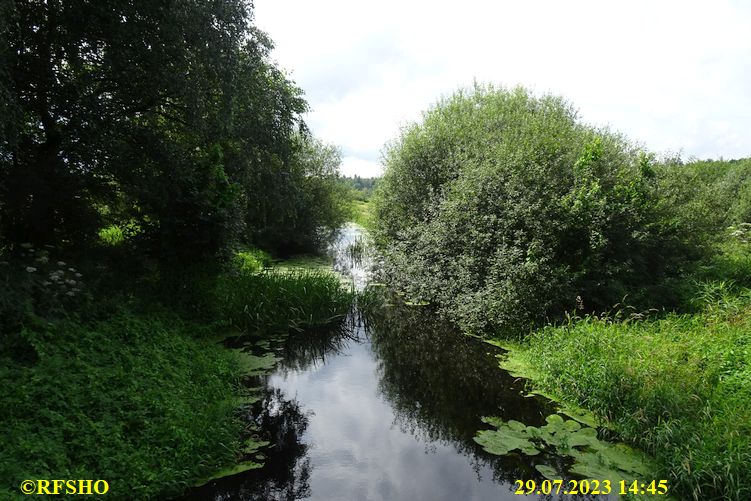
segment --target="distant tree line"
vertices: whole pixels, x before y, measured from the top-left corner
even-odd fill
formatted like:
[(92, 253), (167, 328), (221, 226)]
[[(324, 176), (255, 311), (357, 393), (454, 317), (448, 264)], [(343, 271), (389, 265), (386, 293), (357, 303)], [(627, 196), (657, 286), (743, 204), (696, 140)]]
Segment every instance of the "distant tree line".
[(308, 109), (301, 90), (270, 60), (271, 40), (253, 25), (252, 3), (242, 0), (209, 1), (161, 0), (131, 2), (71, 0), (23, 1), (0, 0), (0, 245), (8, 250), (20, 243), (74, 247), (95, 244), (102, 227), (126, 228), (127, 244), (161, 260), (193, 260), (225, 255), (237, 244), (253, 244), (284, 253), (313, 249), (346, 218), (345, 192), (338, 181), (339, 151), (310, 137), (301, 116)]
[(364, 201), (368, 200), (372, 196), (380, 178), (376, 177), (372, 178), (363, 178), (357, 175), (353, 177), (343, 177), (342, 180), (345, 185), (352, 191), (355, 199)]

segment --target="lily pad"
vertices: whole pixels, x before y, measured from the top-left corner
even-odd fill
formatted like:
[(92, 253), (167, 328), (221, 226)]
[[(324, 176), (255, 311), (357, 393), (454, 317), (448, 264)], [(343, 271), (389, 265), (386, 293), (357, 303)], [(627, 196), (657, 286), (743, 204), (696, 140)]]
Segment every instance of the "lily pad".
[(593, 428), (585, 427), (571, 433), (568, 437), (568, 443), (569, 447), (579, 447), (586, 446), (595, 448), (599, 448), (605, 442), (601, 442), (597, 437), (597, 431)]
[(651, 461), (642, 453), (624, 444), (616, 444), (608, 447), (604, 448), (598, 452), (605, 462), (613, 467), (623, 471), (645, 477), (649, 476), (652, 470), (649, 466)]
[(550, 480), (555, 480), (561, 478), (556, 469), (548, 465), (543, 464), (535, 465), (535, 469), (540, 473), (546, 478)]
[(194, 484), (197, 488), (211, 481), (229, 476), (235, 475), (247, 471), (254, 469), (262, 468), (264, 464), (253, 461), (247, 461), (222, 469), (210, 477), (204, 479)]
[(559, 409), (559, 413), (567, 416), (575, 420), (584, 425), (595, 428), (603, 426), (598, 418), (592, 413), (584, 409), (570, 405), (565, 405)]
[(474, 439), (487, 452), (496, 455), (505, 455), (517, 449), (528, 455), (534, 455), (539, 454), (539, 450), (535, 446), (522, 432), (515, 431), (506, 427), (502, 427), (495, 431), (491, 430), (480, 431)]
[(271, 443), (267, 441), (258, 441), (251, 439), (246, 440), (244, 448), (242, 450), (244, 454), (251, 455), (257, 452), (262, 448), (267, 446)]
[[(542, 451), (555, 452), (558, 456), (570, 456), (576, 461), (570, 469), (570, 473), (589, 478), (617, 480), (636, 477), (647, 478), (656, 469), (653, 460), (643, 453), (624, 444), (613, 444), (599, 439), (596, 428), (583, 426), (577, 421), (565, 419), (559, 415), (555, 414), (546, 417), (546, 425), (539, 427), (527, 426), (515, 420), (506, 421), (497, 417), (482, 417), (483, 422), (494, 426), (497, 430), (483, 430), (478, 432), (474, 440), (491, 454), (504, 455), (517, 450), (528, 455), (537, 455)], [(538, 471), (549, 479), (556, 471), (546, 465), (539, 465)]]

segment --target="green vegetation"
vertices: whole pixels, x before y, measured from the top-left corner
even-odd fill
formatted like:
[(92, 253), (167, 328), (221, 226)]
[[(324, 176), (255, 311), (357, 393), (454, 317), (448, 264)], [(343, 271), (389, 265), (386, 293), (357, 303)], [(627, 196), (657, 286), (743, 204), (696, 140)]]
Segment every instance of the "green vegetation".
[(239, 358), (216, 341), (231, 334), (271, 335), (339, 321), (349, 309), (352, 295), (329, 273), (267, 271), (273, 257), (319, 251), (348, 216), (350, 194), (339, 178), (340, 151), (311, 137), (301, 117), (308, 108), (301, 91), (269, 57), (273, 42), (253, 25), (252, 3), (243, 0), (126, 2), (104, 0), (99, 2), (0, 2), (0, 380), (1, 498), (20, 496), (19, 483), (25, 479), (106, 479), (113, 499), (163, 498), (238, 462), (258, 465), (261, 441), (245, 436), (251, 428), (237, 419), (237, 407), (258, 398), (239, 383), (246, 364), (254, 364), (256, 376), (274, 366), (260, 349)]
[[(529, 379), (535, 391), (561, 401), (569, 415), (578, 416), (580, 407), (593, 412), (606, 431), (654, 456), (649, 478), (667, 478), (672, 494), (683, 499), (747, 499), (751, 494), (751, 413), (751, 179), (751, 160), (682, 162), (679, 158), (656, 159), (616, 134), (580, 124), (571, 106), (555, 96), (535, 97), (523, 89), (508, 90), (477, 86), (440, 101), (387, 148), (385, 174), (376, 197), (374, 234), (386, 258), (385, 275), (412, 300), (436, 303), (440, 312), (469, 332), (492, 337), (491, 343), (511, 349), (500, 366)], [(528, 454), (542, 446), (536, 434), (501, 422), (497, 431), (481, 431), (477, 440), (497, 454), (519, 449)], [(570, 471), (597, 479), (607, 461)]]
[(300, 330), (328, 325), (344, 318), (352, 303), (354, 292), (345, 290), (339, 278), (331, 272), (298, 270), (280, 271), (271, 270), (255, 274), (243, 273), (223, 276), (219, 281), (218, 290), (218, 302), (221, 306), (221, 317), (242, 332), (249, 333), (296, 330)]
[(352, 203), (352, 220), (357, 224), (367, 229), (371, 229), (373, 224), (374, 218), (372, 202), (368, 201), (354, 200)]
[(353, 191), (355, 200), (366, 201), (370, 199), (378, 185), (380, 178), (363, 178), (356, 175), (353, 177), (343, 177), (342, 181), (349, 189)]
[[(536, 456), (545, 452), (552, 452), (556, 457), (565, 456), (574, 460), (567, 472), (593, 479), (610, 480), (614, 487), (623, 479), (629, 484), (635, 480), (645, 480), (655, 470), (649, 457), (623, 444), (613, 444), (598, 438), (597, 429), (584, 426), (574, 420), (566, 420), (556, 413), (546, 417), (546, 425), (540, 427), (528, 426), (513, 420), (506, 422), (498, 418), (484, 417), (482, 421), (497, 429), (479, 431), (474, 440), (491, 454), (504, 455), (516, 450), (529, 456)], [(542, 462), (536, 464), (535, 468), (548, 479), (560, 479), (566, 477), (566, 471), (559, 471), (556, 467), (561, 461), (554, 461), (552, 465), (544, 461), (544, 453)]]
[(120, 306), (106, 318), (84, 322), (73, 319), (50, 323), (40, 319), (22, 329), (19, 341), (26, 343), (23, 360), (5, 353), (0, 356), (0, 400), (3, 410), (0, 414), (0, 436), (4, 451), (0, 459), (1, 498), (22, 497), (18, 485), (26, 478), (104, 479), (109, 481), (112, 499), (145, 499), (161, 494), (176, 494), (192, 481), (234, 460), (241, 436), (241, 422), (234, 417), (233, 392), (238, 383), (237, 368), (224, 349), (208, 341), (211, 332), (203, 326), (188, 322), (168, 311), (139, 312)]
[(230, 256), (237, 245), (255, 245), (280, 255), (315, 250), (330, 232), (347, 219), (348, 195), (337, 174), (340, 157), (338, 150), (311, 137), (301, 117), (308, 107), (300, 91), (271, 60), (272, 41), (252, 24), (252, 4), (243, 0), (189, 2), (184, 0), (130, 4), (112, 0), (89, 3), (44, 2), (3, 2), (0, 29), (0, 93), (2, 105), (0, 124), (0, 235), (6, 246), (29, 241), (37, 246), (65, 244), (66, 248), (84, 249), (100, 238), (111, 245), (123, 241), (134, 251), (160, 261), (184, 262)]
[[(654, 455), (659, 460), (659, 477), (669, 479), (672, 492), (684, 498), (705, 499), (745, 499), (751, 496), (749, 466), (751, 459), (751, 289), (720, 281), (703, 283), (695, 297), (695, 306), (700, 311), (693, 314), (670, 314), (662, 318), (640, 320), (639, 315), (623, 318), (584, 316), (559, 326), (549, 326), (535, 332), (512, 351), (511, 357), (516, 364), (530, 368), (535, 387), (593, 410), (606, 420), (625, 439)], [(727, 269), (729, 260), (734, 260), (737, 272), (751, 278), (751, 249), (746, 248), (745, 253), (722, 257), (722, 269)]]
[(480, 332), (490, 329), (525, 330), (546, 318), (558, 316), (581, 300), (591, 309), (602, 310), (620, 301), (627, 293), (635, 303), (649, 307), (656, 298), (669, 298), (670, 291), (664, 284), (704, 249), (700, 240), (660, 199), (652, 159), (617, 134), (580, 124), (571, 105), (553, 96), (534, 97), (524, 89), (507, 90), (477, 85), (440, 101), (425, 114), (423, 121), (407, 128), (386, 150), (386, 170), (376, 199), (374, 237), (386, 256), (386, 274), (394, 278), (395, 284), (414, 298), (439, 304), (442, 313), (465, 329)]
[(371, 229), (373, 221), (373, 214), (371, 200), (375, 190), (379, 184), (380, 178), (362, 178), (358, 176), (354, 176), (354, 178), (344, 177), (342, 181), (350, 191), (351, 203), (350, 218), (357, 224), (367, 229)]
[(258, 376), (270, 371), (277, 360), (264, 340), (251, 353), (233, 353), (216, 342), (222, 338), (239, 332), (259, 341), (295, 330), (341, 322), (351, 305), (352, 295), (331, 272), (296, 270), (247, 271), (248, 256), (264, 254), (250, 251), (230, 269), (219, 274), (198, 270), (183, 270), (177, 278), (169, 274), (140, 277), (138, 282), (123, 281), (119, 274), (110, 272), (98, 283), (89, 277), (94, 274), (48, 258), (50, 253), (28, 246), (26, 259), (37, 266), (5, 261), (0, 271), (3, 336), (0, 348), (0, 403), (0, 435), (5, 447), (0, 463), (0, 478), (8, 479), (0, 489), (5, 499), (21, 495), (17, 485), (26, 478), (102, 478), (110, 482), (112, 499), (146, 498), (174, 494), (227, 466), (263, 464), (257, 453), (263, 438), (244, 437), (248, 426), (237, 418), (238, 406), (255, 403), (254, 389), (241, 385), (242, 375)]

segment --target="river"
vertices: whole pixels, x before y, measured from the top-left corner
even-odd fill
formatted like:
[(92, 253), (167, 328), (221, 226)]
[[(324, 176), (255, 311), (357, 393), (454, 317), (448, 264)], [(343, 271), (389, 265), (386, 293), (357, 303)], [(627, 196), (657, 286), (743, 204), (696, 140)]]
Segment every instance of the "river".
[[(540, 426), (554, 408), (543, 398), (525, 396), (524, 385), (497, 367), (496, 348), (457, 332), (426, 308), (392, 305), (373, 318), (365, 319), (355, 310), (344, 327), (333, 332), (303, 333), (290, 336), (279, 350), (283, 358), (262, 383), (265, 388), (264, 398), (248, 416), (271, 441), (263, 468), (216, 480), (190, 492), (185, 499), (216, 500), (466, 500), (518, 500), (526, 497), (514, 494), (516, 479), (541, 478), (534, 469), (533, 459), (520, 454), (500, 457), (487, 454), (472, 439), (478, 429), (487, 428), (479, 419), (488, 414)], [(350, 277), (359, 289), (369, 280), (368, 261), (352, 250), (363, 232), (352, 224), (343, 230), (334, 250), (334, 270)]]

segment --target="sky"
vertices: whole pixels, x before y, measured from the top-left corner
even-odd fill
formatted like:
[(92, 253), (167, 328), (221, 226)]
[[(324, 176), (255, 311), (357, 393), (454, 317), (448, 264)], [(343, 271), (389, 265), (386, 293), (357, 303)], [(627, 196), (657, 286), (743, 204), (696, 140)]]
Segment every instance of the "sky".
[(255, 0), (255, 24), (275, 42), (272, 57), (304, 91), (312, 110), (304, 118), (316, 137), (342, 148), (342, 174), (373, 177), (382, 174), (380, 159), (384, 144), (398, 136), (400, 128), (421, 118), (421, 113), (441, 98), (476, 81), (511, 87), (522, 84), (540, 95), (548, 93), (563, 96), (577, 108), (583, 122), (620, 132), (656, 154), (681, 154), (682, 158), (739, 158), (751, 156), (751, 1), (596, 0), (434, 1), (400, 0)]

